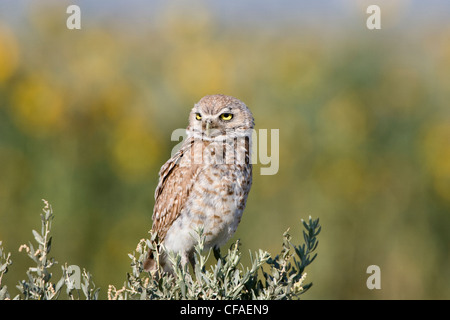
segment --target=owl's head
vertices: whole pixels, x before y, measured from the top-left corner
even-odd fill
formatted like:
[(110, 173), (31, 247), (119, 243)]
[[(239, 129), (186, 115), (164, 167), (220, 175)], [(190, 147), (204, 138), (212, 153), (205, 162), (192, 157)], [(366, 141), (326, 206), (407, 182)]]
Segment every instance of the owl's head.
[(254, 120), (251, 112), (243, 102), (236, 98), (230, 96), (220, 95), (209, 95), (202, 98), (192, 109), (189, 118), (189, 125), (187, 130), (197, 136), (197, 135), (207, 139), (223, 139), (230, 135), (235, 136), (249, 135), (254, 127)]

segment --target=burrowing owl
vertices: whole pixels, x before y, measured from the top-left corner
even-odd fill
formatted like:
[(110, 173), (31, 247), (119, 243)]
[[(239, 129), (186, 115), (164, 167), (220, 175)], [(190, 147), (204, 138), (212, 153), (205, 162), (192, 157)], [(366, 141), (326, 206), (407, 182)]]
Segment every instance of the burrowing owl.
[[(252, 182), (252, 165), (250, 161), (251, 140), (254, 121), (252, 114), (243, 102), (231, 96), (219, 95), (210, 95), (202, 98), (192, 109), (189, 116), (189, 124), (186, 130), (187, 137), (181, 147), (161, 168), (159, 175), (159, 182), (155, 192), (155, 203), (152, 217), (153, 221), (152, 231), (157, 233), (159, 239), (164, 245), (166, 249), (181, 254), (183, 264), (193, 260), (193, 250), (196, 243), (195, 230), (202, 226), (205, 238), (205, 249), (217, 248), (226, 243), (235, 232), (241, 219)], [(150, 271), (158, 268), (151, 250), (144, 265), (145, 269)], [(160, 256), (160, 263), (164, 271), (171, 271), (166, 257)]]

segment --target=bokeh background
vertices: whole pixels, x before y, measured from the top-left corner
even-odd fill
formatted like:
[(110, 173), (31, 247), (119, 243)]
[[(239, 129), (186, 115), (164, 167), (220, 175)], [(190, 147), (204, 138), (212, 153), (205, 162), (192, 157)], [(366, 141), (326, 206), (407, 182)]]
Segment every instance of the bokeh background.
[[(255, 166), (254, 183), (242, 221), (233, 240), (241, 238), (243, 254), (261, 248), (278, 254), (284, 230), (290, 228), (295, 243), (302, 242), (300, 218), (319, 217), (323, 228), (320, 235), (317, 259), (306, 272), (314, 286), (304, 298), (311, 299), (450, 299), (450, 3), (446, 1), (209, 1), (10, 1), (0, 1), (0, 238), (6, 251), (11, 251), (14, 264), (3, 280), (12, 295), (31, 261), (18, 247), (32, 239), (31, 229), (40, 229), (41, 198), (49, 200), (54, 210), (52, 255), (61, 263), (76, 264), (90, 271), (104, 299), (109, 283), (121, 288), (130, 269), (128, 255), (150, 228), (157, 174), (177, 142), (170, 139), (173, 130), (187, 126), (187, 116), (194, 103), (206, 94), (223, 93), (239, 97), (252, 109), (258, 129), (279, 129), (279, 172), (272, 176), (259, 175), (260, 163)], [(381, 267), (381, 290), (366, 289), (366, 268), (373, 264)], [(377, 3), (381, 9), (381, 30), (366, 29), (367, 6)], [(66, 29), (67, 8), (72, 3), (81, 7), (81, 30)]]

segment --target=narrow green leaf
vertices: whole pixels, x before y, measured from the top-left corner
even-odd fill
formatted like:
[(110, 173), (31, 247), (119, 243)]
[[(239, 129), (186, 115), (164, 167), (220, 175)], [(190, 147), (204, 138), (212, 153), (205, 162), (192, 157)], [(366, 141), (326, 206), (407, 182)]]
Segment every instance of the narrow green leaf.
[(44, 243), (44, 241), (42, 237), (37, 231), (33, 230), (32, 231), (32, 232), (37, 242), (41, 245), (45, 244)]

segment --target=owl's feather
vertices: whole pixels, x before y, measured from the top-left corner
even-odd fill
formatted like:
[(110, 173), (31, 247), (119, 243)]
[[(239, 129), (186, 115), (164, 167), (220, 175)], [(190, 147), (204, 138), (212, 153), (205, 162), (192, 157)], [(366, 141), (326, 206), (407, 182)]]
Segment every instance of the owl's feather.
[[(155, 191), (155, 203), (152, 218), (153, 222), (152, 231), (157, 233), (159, 242), (163, 242), (168, 230), (172, 224), (179, 216), (185, 203), (188, 198), (191, 189), (201, 168), (198, 164), (192, 164), (190, 167), (191, 170), (180, 170), (180, 163), (184, 156), (189, 155), (195, 140), (192, 138), (185, 142), (178, 152), (175, 153), (161, 168), (159, 174), (159, 182)], [(150, 251), (144, 265), (144, 270), (154, 270), (156, 267), (152, 252)]]
[(152, 230), (158, 233), (158, 238), (162, 243), (168, 230), (174, 220), (178, 218), (185, 203), (189, 196), (190, 191), (199, 173), (202, 169), (200, 165), (192, 163), (189, 167), (189, 170), (180, 170), (183, 157), (189, 156), (195, 139), (191, 138), (185, 142), (178, 152), (162, 166), (159, 175), (159, 182), (155, 192), (155, 204), (152, 218), (153, 222)]

